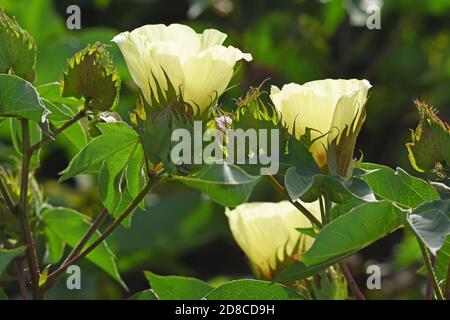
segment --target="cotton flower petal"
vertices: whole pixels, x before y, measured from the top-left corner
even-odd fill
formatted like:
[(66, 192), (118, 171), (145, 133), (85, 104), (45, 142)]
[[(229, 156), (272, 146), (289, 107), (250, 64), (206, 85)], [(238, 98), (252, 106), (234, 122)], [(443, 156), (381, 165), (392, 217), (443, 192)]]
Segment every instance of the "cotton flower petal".
[(249, 61), (252, 59), (251, 55), (242, 53), (239, 49), (231, 47), (226, 48), (221, 46), (214, 46), (190, 58), (183, 66), (185, 78), (184, 89), (184, 93), (183, 97), (185, 101), (199, 107), (202, 114), (211, 104), (215, 100), (224, 92), (232, 77), (235, 63), (241, 59)]
[(222, 45), (225, 40), (227, 36), (226, 34), (214, 29), (207, 29), (203, 31), (203, 32), (200, 39), (201, 43), (200, 51), (202, 51), (214, 46), (221, 45)]

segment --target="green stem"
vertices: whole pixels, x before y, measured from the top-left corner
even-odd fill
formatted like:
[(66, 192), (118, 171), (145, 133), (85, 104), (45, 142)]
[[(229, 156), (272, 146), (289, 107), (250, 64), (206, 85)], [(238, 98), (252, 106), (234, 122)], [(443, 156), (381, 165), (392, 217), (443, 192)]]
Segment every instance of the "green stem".
[(429, 278), (430, 279), (437, 299), (440, 300), (444, 300), (444, 297), (440, 287), (439, 286), (437, 278), (433, 268), (429, 253), (425, 246), (420, 239), (417, 239), (427, 270)]
[(320, 229), (323, 226), (321, 222), (308, 210), (300, 203), (297, 201), (292, 201), (288, 193), (284, 187), (271, 175), (268, 175), (269, 179), (273, 186), (281, 192), (293, 205), (309, 219), (311, 223)]
[(31, 153), (34, 153), (55, 137), (61, 133), (75, 123), (81, 119), (85, 116), (85, 112), (84, 109), (80, 111), (74, 116), (74, 117), (66, 122), (60, 127), (53, 131), (51, 136), (47, 136), (43, 137), (40, 141), (34, 144), (31, 148)]
[[(350, 270), (346, 262), (342, 261), (340, 264), (343, 271), (345, 277), (352, 291), (358, 300), (366, 300), (366, 299), (362, 291), (359, 287)], [(330, 221), (331, 215), (332, 202), (326, 191), (319, 196), (320, 202), (320, 206), (321, 214), (324, 224), (328, 223)]]
[(324, 200), (322, 195), (319, 196), (319, 201), (321, 217), (322, 223), (325, 224), (327, 223), (325, 208), (324, 204)]
[(28, 195), (30, 162), (31, 156), (29, 122), (25, 119), (21, 119), (23, 152), (21, 174), (20, 192), (19, 199), (18, 210), (20, 214), (22, 232), (26, 246), (26, 252), (27, 262), (30, 274), (33, 295), (33, 299), (39, 299), (39, 280), (40, 274), (34, 239), (31, 228), (28, 212)]
[(78, 243), (69, 254), (62, 264), (66, 263), (79, 254), (88, 241), (89, 241), (105, 218), (107, 217), (108, 213), (106, 209), (102, 209), (102, 210), (98, 215), (90, 227), (86, 232), (84, 236), (82, 237)]
[(84, 250), (65, 262), (56, 270), (49, 275), (47, 279), (50, 281), (54, 279), (67, 269), (69, 266), (74, 264), (91, 252), (107, 238), (128, 216), (139, 204), (148, 193), (156, 186), (159, 181), (160, 176), (157, 176), (153, 179), (149, 179), (144, 187), (136, 197), (127, 207), (115, 221), (103, 232), (102, 232), (98, 238)]

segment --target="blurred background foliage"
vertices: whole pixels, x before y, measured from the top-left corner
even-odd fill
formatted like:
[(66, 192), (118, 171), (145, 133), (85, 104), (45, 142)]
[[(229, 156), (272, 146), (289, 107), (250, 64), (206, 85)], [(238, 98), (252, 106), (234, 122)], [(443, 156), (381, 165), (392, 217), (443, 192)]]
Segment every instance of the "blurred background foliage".
[[(256, 0), (79, 0), (0, 0), (9, 15), (14, 15), (19, 22), (34, 38), (38, 46), (37, 85), (60, 80), (67, 59), (78, 50), (98, 40), (109, 44), (123, 82), (118, 112), (127, 120), (127, 111), (134, 106), (137, 94), (119, 50), (109, 41), (119, 32), (154, 23), (185, 23), (200, 31), (205, 28), (216, 28), (228, 34), (227, 43), (253, 54), (254, 62), (242, 66), (231, 84), (238, 84), (221, 99), (224, 108), (231, 110), (235, 99), (244, 93), (249, 86), (256, 86), (269, 77), (269, 83), (280, 85), (290, 82), (300, 83), (323, 78), (367, 78), (373, 86), (367, 108), (368, 116), (357, 144), (366, 161), (401, 167), (412, 173), (404, 145), (409, 139), (409, 128), (416, 127), (417, 115), (412, 100), (418, 98), (436, 106), (442, 119), (450, 119), (450, 0), (302, 0), (280, 1)], [(61, 285), (51, 292), (51, 298), (123, 298), (149, 287), (141, 271), (150, 270), (156, 273), (190, 275), (215, 283), (234, 278), (251, 276), (244, 256), (231, 238), (222, 208), (198, 193), (177, 184), (166, 183), (147, 199), (146, 210), (135, 214), (131, 229), (119, 229), (108, 242), (119, 259), (119, 268), (131, 292), (126, 292), (112, 280), (87, 262), (83, 263), (82, 291), (70, 291)], [(380, 264), (383, 273), (382, 290), (367, 291), (369, 297), (394, 299), (421, 298), (425, 289), (425, 280), (416, 272), (420, 267), (420, 253), (411, 235), (400, 231), (372, 245), (349, 261), (363, 286), (367, 275), (363, 272), (366, 266), (373, 263)], [(100, 210), (95, 177), (82, 176), (65, 184), (56, 183), (59, 173), (78, 150), (59, 137), (55, 145), (44, 148), (41, 167), (37, 175), (50, 203), (72, 207), (93, 216)], [(0, 127), (0, 159), (10, 161), (15, 156), (9, 141), (9, 127), (6, 120)], [(366, 7), (374, 3), (381, 6), (381, 30), (369, 30), (366, 26)], [(80, 5), (82, 29), (71, 31), (66, 28), (67, 7), (72, 4)], [(261, 183), (254, 192), (253, 201), (277, 201), (281, 197), (270, 189), (269, 184)], [(266, 83), (264, 90), (271, 90)]]

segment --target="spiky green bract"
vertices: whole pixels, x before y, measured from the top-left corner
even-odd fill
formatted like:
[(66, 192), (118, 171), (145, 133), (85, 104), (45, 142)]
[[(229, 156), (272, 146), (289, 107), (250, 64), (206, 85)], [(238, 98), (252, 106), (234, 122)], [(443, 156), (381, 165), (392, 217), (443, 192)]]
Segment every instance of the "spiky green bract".
[(36, 53), (37, 49), (34, 40), (26, 30), (22, 29), (15, 19), (6, 15), (4, 8), (0, 6), (0, 73), (14, 74), (30, 82), (35, 80), (36, 73), (35, 69), (36, 57)]
[[(194, 157), (202, 157), (202, 154), (194, 154), (194, 121), (201, 121), (203, 126), (207, 123), (207, 115), (202, 116), (197, 112), (198, 108), (183, 101), (183, 97), (175, 89), (166, 75), (168, 86), (168, 90), (162, 90), (157, 81), (157, 92), (152, 97), (151, 104), (147, 103), (145, 99), (141, 96), (138, 102), (135, 110), (131, 113), (130, 117), (140, 136), (143, 144), (146, 157), (153, 165), (162, 164), (165, 170), (171, 174), (182, 175), (188, 174), (199, 167), (200, 163), (194, 164)], [(190, 141), (191, 149), (190, 163), (175, 163), (171, 158), (171, 152), (174, 146), (181, 142), (180, 140), (172, 139), (172, 133), (177, 129), (186, 129), (189, 133), (192, 140)], [(154, 97), (157, 96), (158, 100)]]
[(327, 151), (328, 166), (328, 170), (330, 174), (342, 177), (344, 180), (348, 180), (352, 177), (354, 166), (355, 168), (358, 161), (354, 159), (354, 151), (358, 135), (366, 118), (366, 113), (365, 106), (362, 106), (360, 110), (361, 113), (355, 117), (350, 125), (345, 127), (340, 137), (334, 139), (329, 143)]
[(419, 112), (420, 119), (417, 128), (412, 132), (411, 137), (412, 141), (406, 144), (409, 159), (415, 170), (426, 173), (430, 176), (434, 176), (442, 180), (450, 176), (450, 125), (438, 118), (436, 109), (423, 102), (416, 100), (415, 104)]
[(114, 66), (110, 55), (104, 44), (98, 42), (89, 46), (78, 52), (68, 60), (67, 67), (64, 73), (64, 79), (62, 85), (62, 97), (68, 97), (85, 98), (85, 107), (89, 110), (95, 112), (105, 111), (114, 109), (118, 102), (120, 87), (120, 77)]
[[(236, 103), (237, 108), (232, 117), (231, 126), (234, 130), (241, 129), (245, 131), (249, 129), (255, 129), (259, 134), (259, 130), (266, 130), (267, 138), (267, 145), (266, 150), (259, 148), (258, 152), (270, 152), (272, 148), (271, 130), (278, 130), (279, 132), (278, 147), (279, 145), (278, 153), (281, 154), (285, 151), (288, 135), (288, 131), (283, 125), (279, 116), (272, 105), (264, 103), (262, 96), (265, 92), (261, 90), (262, 83), (259, 87), (251, 87), (244, 97), (239, 98)], [(258, 135), (258, 142), (260, 138)]]

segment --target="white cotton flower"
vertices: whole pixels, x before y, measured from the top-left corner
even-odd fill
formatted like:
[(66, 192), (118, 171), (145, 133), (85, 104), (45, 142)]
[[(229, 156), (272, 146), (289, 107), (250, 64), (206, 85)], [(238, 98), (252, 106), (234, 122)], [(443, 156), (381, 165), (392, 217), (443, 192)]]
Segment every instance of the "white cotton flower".
[(251, 55), (231, 46), (226, 47), (222, 45), (227, 35), (215, 29), (208, 29), (199, 34), (186, 25), (176, 24), (167, 25), (160, 24), (156, 25), (146, 25), (129, 32), (123, 32), (112, 39), (118, 45), (124, 57), (131, 75), (134, 81), (140, 89), (147, 102), (151, 105), (152, 95), (158, 102), (157, 85), (165, 91), (168, 87), (166, 75), (185, 102), (198, 107), (203, 114), (213, 102), (224, 92), (232, 77), (234, 65), (240, 60), (252, 61)]
[[(299, 232), (296, 228), (311, 228), (312, 224), (297, 208), (288, 201), (282, 201), (277, 203), (265, 202), (245, 203), (238, 206), (232, 210), (227, 209), (226, 214), (229, 220), (230, 229), (237, 243), (245, 253), (253, 266), (261, 273), (264, 278), (269, 279), (273, 276), (273, 271), (277, 270), (277, 261), (282, 261), (286, 259), (293, 259), (297, 258), (311, 246), (314, 239)], [(320, 219), (320, 212), (319, 201), (311, 203), (302, 203), (313, 215)]]
[(347, 80), (343, 80), (326, 79), (306, 83), (302, 85), (292, 83), (284, 85), (281, 90), (277, 86), (272, 86), (270, 97), (275, 107), (291, 134), (298, 138), (306, 133), (306, 128), (312, 128), (312, 140), (318, 138), (312, 145), (310, 150), (319, 166), (322, 167), (327, 164), (327, 149), (329, 144), (336, 139), (338, 143), (341, 138), (345, 128), (353, 125), (351, 132), (353, 133), (356, 129), (367, 99), (368, 92), (371, 87), (369, 81), (353, 79)]

